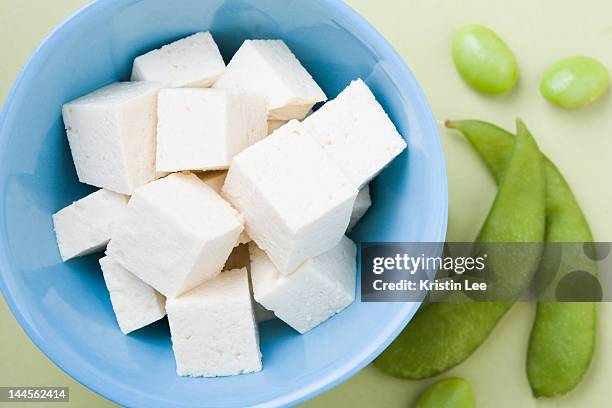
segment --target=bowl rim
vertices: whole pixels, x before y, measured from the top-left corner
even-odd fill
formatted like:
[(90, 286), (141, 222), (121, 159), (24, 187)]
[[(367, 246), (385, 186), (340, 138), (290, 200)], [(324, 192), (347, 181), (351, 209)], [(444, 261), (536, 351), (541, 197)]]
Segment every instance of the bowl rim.
[[(448, 194), (446, 168), (440, 138), (434, 117), (426, 97), (423, 91), (405, 62), (386, 39), (363, 17), (354, 9), (341, 0), (317, 0), (344, 16), (368, 39), (371, 46), (382, 54), (395, 66), (399, 68), (398, 85), (402, 88), (414, 90), (412, 97), (416, 105), (423, 105), (425, 114), (420, 125), (429, 133), (437, 136), (433, 142), (434, 154), (439, 159), (441, 184), (432, 187), (438, 189), (439, 204), (438, 213), (433, 217), (438, 221), (438, 225), (432, 225), (432, 233), (440, 241), (444, 241), (448, 219)], [(322, 393), (351, 377), (371, 362), (395, 339), (412, 318), (420, 306), (420, 302), (404, 303), (404, 305), (386, 325), (386, 330), (373, 339), (368, 347), (353, 355), (350, 359), (310, 384), (255, 406), (293, 406)], [(66, 361), (62, 356), (61, 350), (45, 341), (31, 326), (17, 302), (10, 294), (3, 272), (10, 270), (7, 255), (0, 249), (0, 289), (11, 312), (23, 330), (40, 351), (70, 377), (101, 396), (123, 406), (131, 406), (143, 401), (139, 396), (132, 398), (117, 390), (116, 386), (99, 378), (94, 374), (80, 368), (77, 360)], [(6, 98), (0, 116), (0, 149), (3, 150), (8, 137), (3, 131), (9, 109), (22, 82), (37, 61), (40, 51), (56, 40), (58, 36), (80, 20), (95, 12), (98, 8), (120, 3), (124, 0), (93, 0), (80, 8), (64, 20), (48, 34), (35, 50), (21, 69)], [(0, 220), (0, 226), (4, 228), (4, 220)]]

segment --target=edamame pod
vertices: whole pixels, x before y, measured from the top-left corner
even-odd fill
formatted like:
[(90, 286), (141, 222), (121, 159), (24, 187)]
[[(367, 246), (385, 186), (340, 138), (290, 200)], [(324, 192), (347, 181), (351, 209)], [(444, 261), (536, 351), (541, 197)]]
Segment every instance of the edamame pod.
[(439, 381), (430, 386), (421, 397), (417, 404), (417, 408), (474, 408), (474, 397), (472, 388), (469, 382), (461, 378), (448, 378)]
[[(425, 304), (410, 323), (388, 348), (375, 360), (374, 366), (391, 375), (404, 378), (419, 379), (431, 377), (447, 370), (464, 361), (488, 336), (499, 320), (511, 306), (512, 302), (479, 302), (467, 301), (452, 303), (438, 302)], [(518, 121), (518, 138), (494, 202), (478, 238), (484, 242), (541, 242), (543, 238), (545, 217), (544, 212), (545, 184), (540, 150), (522, 122)], [(513, 266), (500, 267), (497, 277), (517, 282), (513, 274), (519, 272), (523, 276), (522, 287), (528, 284), (539, 262), (540, 253), (535, 253), (530, 256), (520, 257)]]
[[(580, 381), (590, 364), (595, 345), (596, 331), (596, 304), (589, 302), (539, 302), (529, 344), (527, 360), (527, 374), (534, 395), (549, 397), (565, 394), (574, 388)], [(592, 242), (592, 236), (588, 223), (571, 189), (558, 169), (548, 158), (544, 157), (544, 172), (547, 185), (546, 202), (546, 242)], [(498, 183), (510, 157), (515, 138), (512, 134), (494, 125), (485, 122), (473, 120), (447, 121), (447, 127), (461, 131), (482, 158)], [(579, 265), (581, 270), (597, 275), (597, 267), (594, 261), (585, 255), (582, 245), (566, 246), (555, 276), (556, 282)], [(541, 264), (546, 265), (553, 254), (545, 250)], [(541, 298), (552, 299), (555, 293), (542, 293)], [(553, 291), (555, 286), (549, 282), (547, 291)]]

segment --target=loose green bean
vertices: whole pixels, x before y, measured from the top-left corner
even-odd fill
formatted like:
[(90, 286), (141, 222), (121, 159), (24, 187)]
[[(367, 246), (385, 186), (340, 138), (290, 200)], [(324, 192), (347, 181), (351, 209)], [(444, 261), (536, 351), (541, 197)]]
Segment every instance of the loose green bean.
[[(477, 302), (465, 300), (457, 303), (435, 302), (426, 304), (384, 353), (375, 360), (374, 366), (391, 375), (404, 378), (418, 379), (430, 377), (445, 371), (465, 360), (488, 336), (499, 320), (511, 306), (512, 302)], [(478, 242), (541, 242), (544, 234), (544, 206), (545, 188), (541, 154), (533, 138), (521, 122), (517, 120), (518, 138), (494, 202), (479, 234)], [(502, 263), (497, 267), (497, 281), (512, 281), (510, 288), (518, 294), (531, 279), (540, 259), (540, 252), (534, 252), (518, 257), (516, 262), (509, 266)], [(498, 253), (489, 255), (489, 262), (494, 262)], [(518, 272), (520, 279), (515, 278)]]
[(447, 378), (439, 381), (430, 386), (421, 397), (417, 404), (417, 408), (474, 408), (474, 397), (472, 388), (469, 382), (461, 378)]
[[(535, 395), (549, 397), (565, 394), (574, 388), (580, 381), (590, 364), (595, 345), (596, 329), (596, 304), (589, 302), (574, 303), (566, 302), (539, 302), (529, 344), (527, 360), (527, 371), (530, 384)], [(569, 186), (561, 173), (549, 159), (544, 156), (544, 172), (547, 186), (546, 193), (546, 230), (545, 241), (550, 243), (591, 242), (592, 236), (587, 220)], [(461, 131), (481, 157), (495, 178), (499, 182), (510, 157), (515, 138), (512, 134), (494, 125), (485, 122), (473, 120), (447, 122), (447, 127)], [(554, 283), (578, 267), (596, 276), (597, 270), (595, 262), (585, 255), (582, 245), (566, 245), (555, 279), (541, 295), (548, 300), (553, 299), (555, 293), (545, 293), (554, 291)], [(541, 265), (546, 266), (552, 254), (545, 250)]]
[(493, 31), (486, 27), (478, 25), (468, 25), (458, 30), (454, 36), (452, 46), (452, 55), (455, 66), (462, 77), (467, 83), (480, 92), (490, 94), (498, 94), (506, 92), (513, 88), (518, 78), (518, 67), (513, 53), (503, 41)]

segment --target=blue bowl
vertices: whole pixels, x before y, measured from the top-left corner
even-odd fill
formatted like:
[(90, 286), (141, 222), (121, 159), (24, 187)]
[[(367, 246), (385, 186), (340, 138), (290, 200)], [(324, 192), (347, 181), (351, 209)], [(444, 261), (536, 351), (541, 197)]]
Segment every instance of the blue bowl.
[(302, 336), (279, 321), (263, 323), (260, 334), (264, 368), (260, 373), (224, 378), (183, 378), (176, 376), (167, 322), (163, 320), (126, 337), (119, 332), (95, 255), (62, 263), (55, 242), (50, 214), (93, 191), (91, 187), (78, 183), (61, 120), (61, 104), (116, 80), (128, 80), (134, 56), (197, 31), (210, 30), (227, 61), (246, 38), (279, 38), (285, 41), (331, 99), (357, 76), (365, 80), (408, 142), (408, 150), (395, 160), (371, 185), (374, 205), (351, 235), (357, 241), (444, 241), (447, 213), (447, 188), (443, 156), (435, 124), (423, 93), (403, 61), (379, 33), (340, 0), (228, 0), (104, 0), (85, 7), (57, 28), (35, 53), (15, 83), (0, 118), (0, 286), (15, 317), (36, 345), (69, 375), (100, 394), (120, 404), (130, 406), (181, 407), (278, 406), (294, 404), (311, 397), (348, 378), (376, 357), (410, 320), (419, 305), (415, 303), (355, 303), (336, 316)]

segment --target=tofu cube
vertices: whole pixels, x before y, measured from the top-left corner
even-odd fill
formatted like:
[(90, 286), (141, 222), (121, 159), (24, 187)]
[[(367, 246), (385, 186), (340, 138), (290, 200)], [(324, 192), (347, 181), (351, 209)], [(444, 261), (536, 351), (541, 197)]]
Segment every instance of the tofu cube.
[(359, 221), (365, 214), (372, 204), (371, 199), (369, 185), (365, 185), (359, 192), (356, 198), (352, 211), (348, 228), (347, 230), (350, 231)]
[(228, 173), (223, 189), (223, 194), (245, 218), (247, 234), (265, 251), (282, 274), (289, 274), (301, 263), (311, 257), (316, 256), (334, 247), (341, 239), (348, 225), (351, 212), (358, 191), (350, 183), (337, 166), (297, 121), (292, 121), (261, 141), (246, 149), (236, 156)]
[(360, 79), (354, 81), (334, 99), (324, 105), (303, 121), (303, 125), (312, 135), (330, 156), (341, 168), (355, 187), (362, 188), (392, 160), (406, 148), (406, 144), (397, 130), (366, 84)]
[(120, 225), (115, 231), (107, 249), (107, 255), (111, 256), (124, 267), (148, 284), (167, 297), (175, 297), (218, 275), (236, 243), (243, 228), (241, 219), (237, 212), (212, 189), (191, 173), (175, 173), (163, 178), (152, 182), (136, 190), (128, 204), (125, 215)]
[(107, 288), (109, 292), (112, 305), (120, 329), (125, 334), (146, 326), (162, 318), (166, 315), (165, 308), (165, 299), (156, 291), (112, 259), (106, 256), (99, 260)]
[(234, 89), (255, 93), (266, 97), (269, 103), (269, 118), (282, 120), (303, 119), (314, 104), (326, 100), (325, 94), (287, 46), (282, 40), (246, 40), (230, 61), (224, 73), (213, 86), (217, 88)]
[(210, 32), (200, 32), (168, 44), (140, 56), (134, 60), (131, 77), (131, 81), (160, 81), (171, 87), (210, 87), (221, 75), (225, 69), (225, 64), (217, 46)]
[(261, 97), (229, 90), (215, 89), (181, 89), (164, 89), (160, 91), (158, 102), (157, 147), (156, 171), (169, 171), (227, 169), (235, 155), (245, 148), (267, 136), (266, 101)]
[(157, 94), (162, 85), (154, 82), (119, 82), (107, 86), (64, 105), (62, 110), (63, 118), (72, 155), (78, 177), (81, 182), (125, 194), (131, 194), (134, 189), (149, 182), (155, 178), (155, 153), (156, 113)]
[(128, 196), (107, 190), (101, 189), (79, 200), (55, 213), (52, 217), (58, 246), (62, 260), (66, 261), (73, 258), (97, 252), (105, 248), (111, 237), (112, 232), (123, 216), (128, 202)]
[(291, 275), (285, 276), (280, 273), (263, 251), (258, 248), (253, 242), (249, 244), (253, 290), (255, 300), (267, 309), (273, 311), (275, 315), (300, 333), (305, 333), (342, 310), (354, 301), (356, 280), (356, 246), (350, 239), (343, 237), (338, 245), (321, 255), (309, 259), (299, 266)]
[(203, 284), (179, 297), (167, 300), (166, 305), (178, 375), (183, 376), (199, 376), (210, 377), (236, 375), (260, 371), (262, 367), (257, 326), (255, 322), (249, 289), (247, 270), (243, 268), (224, 272), (214, 279)]

